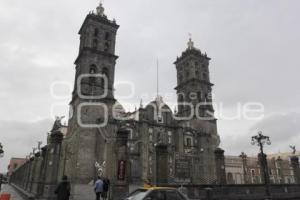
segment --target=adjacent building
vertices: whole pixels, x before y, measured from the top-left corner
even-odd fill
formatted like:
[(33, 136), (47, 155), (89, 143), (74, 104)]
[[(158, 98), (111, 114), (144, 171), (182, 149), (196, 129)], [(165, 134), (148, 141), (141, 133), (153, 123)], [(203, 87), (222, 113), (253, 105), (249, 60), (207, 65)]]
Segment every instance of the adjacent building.
[[(261, 184), (262, 180), (261, 167), (257, 157), (248, 157), (243, 153), (239, 156), (225, 156), (225, 167), (227, 183), (230, 184)], [(267, 156), (268, 163), (270, 182), (272, 184), (288, 184), (295, 183), (295, 178), (293, 170), (291, 163), (290, 157), (293, 156), (291, 153), (282, 153), (278, 154), (271, 154)]]
[(15, 170), (20, 166), (24, 164), (26, 161), (26, 159), (24, 158), (11, 158), (8, 166), (8, 176), (10, 176), (14, 171)]

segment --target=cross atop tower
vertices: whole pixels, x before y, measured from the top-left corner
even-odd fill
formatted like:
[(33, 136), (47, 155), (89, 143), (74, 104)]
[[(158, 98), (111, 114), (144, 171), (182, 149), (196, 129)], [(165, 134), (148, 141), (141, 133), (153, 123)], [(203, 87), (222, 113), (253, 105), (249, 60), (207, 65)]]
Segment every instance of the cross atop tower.
[(188, 48), (189, 50), (194, 49), (194, 41), (193, 43), (191, 36), (192, 38), (192, 34), (190, 32), (189, 35)]
[(100, 0), (99, 6), (96, 8), (97, 14), (97, 15), (104, 16), (104, 13), (105, 9), (104, 9), (102, 1), (104, 0)]

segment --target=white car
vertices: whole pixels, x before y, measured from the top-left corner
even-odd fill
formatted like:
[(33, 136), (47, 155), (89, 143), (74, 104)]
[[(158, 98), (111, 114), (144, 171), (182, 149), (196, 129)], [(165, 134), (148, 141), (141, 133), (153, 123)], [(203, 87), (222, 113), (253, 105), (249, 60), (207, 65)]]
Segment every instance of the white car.
[(188, 200), (188, 198), (183, 194), (175, 188), (161, 187), (152, 187), (148, 188), (140, 188), (134, 191), (128, 195), (129, 196), (124, 199), (126, 200)]

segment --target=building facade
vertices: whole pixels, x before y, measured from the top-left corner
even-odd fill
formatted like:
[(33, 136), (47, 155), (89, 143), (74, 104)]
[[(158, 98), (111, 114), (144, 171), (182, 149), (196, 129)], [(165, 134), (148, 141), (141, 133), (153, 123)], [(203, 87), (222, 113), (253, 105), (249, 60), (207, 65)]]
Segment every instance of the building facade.
[(11, 158), (8, 166), (8, 176), (10, 176), (15, 170), (26, 162), (26, 159), (24, 158)]
[(94, 181), (98, 173), (95, 163), (103, 164), (102, 175), (108, 177), (117, 188), (135, 185), (141, 186), (147, 179), (153, 184), (211, 184), (216, 182), (216, 171), (214, 151), (218, 146), (220, 141), (217, 131), (217, 125), (212, 105), (211, 93), (213, 84), (209, 80), (209, 64), (210, 58), (195, 47), (191, 39), (188, 43), (188, 47), (174, 63), (177, 71), (177, 84), (176, 88), (178, 99), (178, 112), (174, 113), (159, 95), (146, 106), (141, 105), (135, 113), (127, 113), (114, 97), (114, 80), (117, 60), (118, 56), (115, 54), (116, 36), (119, 27), (114, 20), (109, 20), (104, 13), (104, 8), (100, 5), (97, 9), (97, 13), (88, 14), (79, 32), (80, 38), (79, 54), (75, 62), (76, 68), (74, 90), (70, 104), (72, 115), (69, 120), (67, 136), (62, 143), (62, 151), (59, 176), (64, 174), (71, 177), (74, 188), (73, 194), (79, 198), (82, 191), (91, 189), (89, 183)]
[[(257, 157), (247, 157), (244, 153), (240, 156), (225, 156), (225, 167), (227, 183), (230, 184), (263, 184), (262, 180), (261, 167)], [(296, 183), (295, 177), (291, 161), (290, 159), (293, 155), (288, 156), (284, 156), (283, 158), (276, 154), (271, 154), (273, 155), (268, 155), (267, 159), (269, 171), (270, 183), (273, 184), (291, 184)]]

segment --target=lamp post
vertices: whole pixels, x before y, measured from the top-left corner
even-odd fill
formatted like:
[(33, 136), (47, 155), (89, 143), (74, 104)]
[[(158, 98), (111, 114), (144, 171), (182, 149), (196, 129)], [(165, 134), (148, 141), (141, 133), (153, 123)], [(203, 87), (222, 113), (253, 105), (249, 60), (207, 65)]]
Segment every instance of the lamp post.
[(258, 145), (260, 149), (259, 158), (260, 163), (262, 168), (264, 183), (266, 187), (266, 193), (269, 198), (270, 194), (269, 185), (270, 181), (268, 168), (267, 157), (265, 153), (264, 155), (264, 151), (263, 148), (265, 144), (270, 145), (271, 143), (269, 136), (264, 136), (261, 131), (257, 133), (259, 134), (255, 136), (252, 136), (252, 140), (251, 144), (254, 145)]

